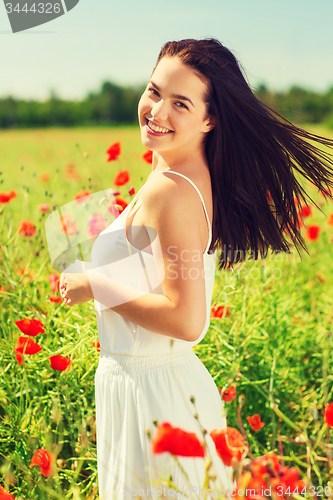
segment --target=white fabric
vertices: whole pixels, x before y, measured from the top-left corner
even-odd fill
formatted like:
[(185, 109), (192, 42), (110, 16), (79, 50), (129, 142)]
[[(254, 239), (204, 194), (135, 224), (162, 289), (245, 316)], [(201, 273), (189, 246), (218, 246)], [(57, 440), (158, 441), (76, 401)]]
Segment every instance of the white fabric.
[[(158, 478), (158, 474), (172, 475), (173, 482), (185, 493), (195, 493), (195, 487), (199, 498), (199, 488), (203, 486), (204, 472), (204, 459), (184, 457), (180, 460), (189, 477), (188, 483), (169, 454), (153, 455), (150, 451), (150, 443), (146, 430), (154, 434), (155, 428), (153, 421), (166, 422), (190, 432), (195, 432), (202, 442), (202, 437), (198, 423), (193, 415), (197, 411), (201, 425), (209, 432), (215, 428), (227, 427), (222, 413), (223, 405), (215, 384), (208, 371), (193, 352), (192, 347), (201, 341), (208, 329), (214, 280), (216, 252), (212, 254), (207, 253), (211, 240), (211, 227), (201, 193), (192, 181), (178, 172), (166, 171), (186, 178), (197, 191), (202, 201), (209, 229), (209, 238), (204, 256), (206, 303), (206, 324), (199, 339), (194, 342), (186, 342), (149, 331), (125, 319), (120, 315), (95, 301), (97, 323), (101, 350), (99, 363), (95, 378), (96, 392), (97, 457), (100, 500), (135, 498), (135, 491), (144, 498), (154, 499), (163, 497), (162, 481)], [(107, 234), (117, 231), (117, 257), (114, 262), (134, 252), (139, 252), (144, 255), (144, 261), (149, 260), (149, 253), (141, 252), (129, 243), (126, 236), (126, 220), (139, 194), (140, 190), (130, 204), (114, 222), (97, 237), (92, 250), (92, 260), (96, 267), (108, 266), (110, 247), (105, 244)], [(219, 477), (218, 484), (226, 490), (232, 487), (230, 467), (225, 467), (217, 456), (209, 435), (208, 440), (214, 458), (213, 465)], [(171, 491), (166, 491), (166, 498), (184, 498)], [(192, 395), (195, 399), (195, 408), (189, 399)], [(164, 293), (157, 289), (156, 293)]]

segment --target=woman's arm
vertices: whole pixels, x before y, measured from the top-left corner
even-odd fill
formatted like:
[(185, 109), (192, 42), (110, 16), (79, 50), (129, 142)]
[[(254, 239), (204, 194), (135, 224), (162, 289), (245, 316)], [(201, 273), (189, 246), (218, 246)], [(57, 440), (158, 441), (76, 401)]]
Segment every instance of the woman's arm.
[[(195, 341), (201, 335), (206, 319), (206, 309), (203, 255), (203, 245), (199, 224), (200, 217), (205, 217), (200, 199), (195, 191), (187, 181), (181, 178), (173, 179), (163, 175), (156, 179), (152, 179), (143, 191), (140, 217), (145, 226), (154, 228), (157, 232), (162, 251), (165, 276), (162, 282), (163, 295), (148, 293), (143, 294), (111, 279), (95, 270), (89, 270), (85, 277), (77, 278), (72, 286), (74, 301), (68, 301), (69, 306), (76, 303), (78, 291), (81, 287), (82, 297), (94, 298), (103, 304), (107, 303), (106, 297), (110, 297), (118, 305), (110, 307), (116, 312), (134, 323), (151, 331), (188, 341)], [(70, 297), (70, 276), (66, 275), (68, 293)], [(154, 253), (154, 241), (152, 245)]]

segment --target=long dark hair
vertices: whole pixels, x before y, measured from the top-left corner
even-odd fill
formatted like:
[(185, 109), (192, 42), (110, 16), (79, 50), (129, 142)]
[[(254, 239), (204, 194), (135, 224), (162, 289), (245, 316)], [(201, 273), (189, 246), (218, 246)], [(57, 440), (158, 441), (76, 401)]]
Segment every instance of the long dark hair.
[(255, 259), (266, 256), (268, 250), (290, 252), (290, 245), (295, 246), (299, 254), (301, 248), (307, 249), (300, 231), (300, 224), (294, 196), (298, 203), (305, 202), (307, 197), (317, 206), (297, 180), (294, 171), (298, 172), (316, 186), (326, 198), (331, 198), (330, 189), (333, 185), (332, 156), (307, 141), (309, 140), (333, 148), (333, 141), (310, 133), (294, 125), (256, 98), (245, 78), (236, 57), (215, 38), (201, 39), (188, 39), (167, 42), (161, 49), (156, 66), (162, 57), (179, 57), (183, 63), (194, 69), (207, 85), (206, 101), (208, 114), (216, 118), (216, 126), (206, 134), (205, 149), (211, 177), (213, 201), (213, 219), (211, 252), (221, 248), (219, 270), (245, 259), (245, 255), (249, 250)]

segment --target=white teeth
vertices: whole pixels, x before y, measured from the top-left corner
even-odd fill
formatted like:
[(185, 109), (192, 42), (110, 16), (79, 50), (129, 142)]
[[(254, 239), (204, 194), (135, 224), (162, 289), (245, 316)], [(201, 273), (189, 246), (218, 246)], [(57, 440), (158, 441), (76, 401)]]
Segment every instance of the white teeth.
[(165, 128), (159, 127), (155, 125), (149, 120), (148, 119), (148, 124), (151, 129), (157, 132), (163, 133), (167, 133), (171, 132), (170, 130)]

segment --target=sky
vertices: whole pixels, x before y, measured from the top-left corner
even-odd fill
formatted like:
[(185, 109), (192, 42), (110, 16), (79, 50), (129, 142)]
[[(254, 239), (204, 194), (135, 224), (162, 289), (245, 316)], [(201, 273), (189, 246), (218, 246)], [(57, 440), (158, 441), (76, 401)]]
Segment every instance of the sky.
[[(0, 2), (0, 97), (11, 95), (22, 98), (46, 99), (52, 90), (63, 99), (82, 99), (89, 92), (99, 91), (102, 82), (107, 80), (124, 85), (135, 85), (145, 83), (149, 78), (161, 46), (170, 39), (216, 37), (232, 51), (240, 61), (252, 86), (264, 83), (272, 90), (286, 90), (292, 85), (299, 85), (308, 89), (322, 92), (333, 86), (333, 0), (236, 0), (121, 0), (80, 0), (76, 7), (62, 16), (46, 24), (18, 33), (12, 33), (4, 4)], [(14, 5), (19, 0), (11, 0)]]

